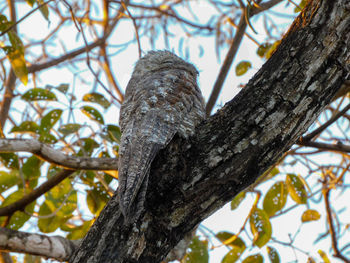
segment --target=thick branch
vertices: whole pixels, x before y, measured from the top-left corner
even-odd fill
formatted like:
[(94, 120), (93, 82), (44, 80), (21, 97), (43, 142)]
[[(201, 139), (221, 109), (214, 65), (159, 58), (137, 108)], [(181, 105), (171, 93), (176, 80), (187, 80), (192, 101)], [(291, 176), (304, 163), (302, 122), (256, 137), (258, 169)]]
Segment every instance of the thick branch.
[(46, 258), (51, 258), (60, 261), (68, 261), (74, 250), (75, 250), (79, 243), (78, 241), (72, 241), (59, 236), (50, 236), (35, 234), (19, 231), (17, 231), (1, 227), (0, 228), (0, 250), (23, 253), (42, 256)]
[(137, 222), (131, 226), (126, 226), (121, 215), (116, 194), (109, 202), (84, 239), (71, 263), (160, 262), (170, 250), (174, 246), (197, 224), (220, 208), (242, 190), (250, 185), (288, 150), (316, 119), (340, 88), (349, 75), (350, 45), (350, 13), (348, 4), (342, 0), (326, 1), (310, 0), (306, 8), (295, 21), (278, 49), (240, 93), (223, 108), (198, 127), (196, 135), (187, 141), (176, 136), (169, 146), (160, 152), (152, 164), (146, 198), (145, 211)]
[(54, 149), (49, 146), (38, 141), (33, 139), (0, 139), (0, 152), (20, 152), (18, 151), (28, 152), (32, 153), (44, 160), (48, 162), (67, 169), (84, 170), (117, 170), (117, 164), (118, 162), (116, 158), (100, 158), (84, 157), (72, 156), (64, 154), (60, 151)]

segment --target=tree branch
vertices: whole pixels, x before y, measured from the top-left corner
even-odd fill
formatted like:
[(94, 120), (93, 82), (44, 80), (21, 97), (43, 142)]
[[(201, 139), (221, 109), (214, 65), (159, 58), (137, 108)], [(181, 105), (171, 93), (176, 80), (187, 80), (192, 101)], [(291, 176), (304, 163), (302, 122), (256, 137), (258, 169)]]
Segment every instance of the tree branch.
[(347, 263), (350, 263), (350, 260), (346, 258), (343, 254), (341, 254), (338, 248), (338, 243), (336, 234), (333, 222), (332, 212), (331, 210), (329, 197), (330, 191), (329, 185), (327, 183), (328, 179), (326, 178), (324, 183), (323, 184), (323, 188), (322, 193), (325, 201), (325, 205), (327, 217), (327, 221), (329, 226), (329, 230), (331, 238), (333, 251), (334, 251), (334, 255), (333, 256), (338, 258), (342, 260)]
[(48, 162), (67, 169), (82, 170), (118, 170), (117, 164), (118, 162), (117, 158), (100, 158), (86, 157), (72, 156), (64, 154), (58, 150), (56, 150), (51, 147), (36, 140), (32, 139), (0, 139), (0, 152), (29, 152), (44, 160)]
[(68, 261), (70, 257), (79, 244), (79, 241), (72, 241), (62, 237), (58, 236), (49, 236), (18, 231), (0, 227), (0, 250), (15, 252), (24, 253), (35, 255), (42, 256), (46, 258), (51, 258), (60, 261)]
[(0, 208), (0, 216), (9, 216), (13, 214), (13, 213), (17, 211), (24, 210), (26, 206), (33, 202), (34, 201), (43, 194), (47, 192), (51, 189), (57, 185), (74, 172), (73, 170), (63, 170), (49, 179), (31, 192), (23, 197), (23, 198), (7, 206), (3, 207)]
[(301, 138), (301, 141), (306, 142), (310, 141), (312, 139), (323, 131), (336, 121), (339, 118), (345, 114), (350, 108), (350, 104), (349, 104), (340, 111), (334, 115), (326, 122), (322, 125), (310, 133), (306, 135)]
[(134, 225), (126, 225), (119, 209), (118, 198), (114, 195), (95, 222), (70, 262), (79, 263), (160, 262), (170, 250), (190, 231), (199, 223), (220, 208), (237, 194), (249, 186), (272, 165), (297, 141), (330, 102), (349, 75), (348, 61), (350, 60), (350, 14), (347, 3), (342, 0), (327, 1), (311, 0), (296, 20), (276, 51), (240, 93), (220, 110), (197, 127), (195, 135), (187, 140), (176, 136), (169, 145), (157, 155), (151, 167), (145, 203), (145, 209)]
[(312, 141), (308, 141), (300, 140), (296, 143), (299, 145), (311, 147), (327, 151), (345, 152), (349, 152), (350, 154), (350, 146), (342, 144), (343, 143), (335, 144), (330, 144)]

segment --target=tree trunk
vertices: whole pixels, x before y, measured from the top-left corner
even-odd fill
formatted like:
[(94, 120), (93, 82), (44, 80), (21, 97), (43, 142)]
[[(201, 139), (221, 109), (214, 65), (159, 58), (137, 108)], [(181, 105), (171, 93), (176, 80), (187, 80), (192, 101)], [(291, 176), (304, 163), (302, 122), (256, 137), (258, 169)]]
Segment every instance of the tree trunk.
[(133, 226), (123, 225), (123, 217), (119, 210), (116, 195), (109, 202), (85, 238), (71, 261), (75, 263), (116, 262), (160, 262), (185, 234), (251, 184), (290, 148), (315, 120), (349, 76), (350, 46), (350, 2), (345, 0), (312, 0), (304, 11), (294, 22), (278, 49), (246, 86), (234, 99), (198, 127), (196, 135), (186, 141), (176, 136), (167, 148), (161, 151), (152, 165), (146, 203), (146, 211)]

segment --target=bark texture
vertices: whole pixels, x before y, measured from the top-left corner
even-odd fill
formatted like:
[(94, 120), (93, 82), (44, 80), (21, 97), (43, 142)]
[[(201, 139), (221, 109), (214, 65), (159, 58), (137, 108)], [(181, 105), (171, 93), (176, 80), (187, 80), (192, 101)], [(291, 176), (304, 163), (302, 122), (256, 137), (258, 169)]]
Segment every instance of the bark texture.
[(278, 160), (284, 152), (288, 150), (309, 127), (349, 77), (350, 45), (350, 2), (343, 0), (312, 0), (302, 14), (295, 21), (278, 49), (242, 91), (230, 102), (214, 115), (197, 127), (196, 134), (187, 141), (176, 136), (171, 144), (158, 155), (152, 165), (149, 186), (145, 203), (146, 211), (134, 225), (125, 227), (116, 196), (111, 199), (87, 235), (70, 262), (76, 263), (115, 262), (160, 262), (175, 245), (192, 229), (199, 223), (221, 207), (238, 193), (253, 183), (261, 174)]

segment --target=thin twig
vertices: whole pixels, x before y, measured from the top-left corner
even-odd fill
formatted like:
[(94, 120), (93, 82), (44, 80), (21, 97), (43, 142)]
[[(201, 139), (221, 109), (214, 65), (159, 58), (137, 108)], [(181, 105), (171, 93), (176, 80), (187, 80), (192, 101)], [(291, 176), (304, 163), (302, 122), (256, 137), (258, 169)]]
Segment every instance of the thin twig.
[(49, 0), (39, 5), (35, 8), (33, 9), (29, 12), (23, 17), (17, 21), (16, 21), (9, 27), (5, 30), (0, 33), (0, 37), (7, 33), (8, 32), (13, 29), (20, 23), (27, 18), (36, 11), (53, 0)]
[(345, 257), (345, 256), (341, 254), (338, 248), (338, 242), (334, 226), (331, 208), (330, 206), (330, 202), (329, 198), (330, 190), (328, 183), (328, 178), (326, 177), (324, 182), (323, 183), (323, 188), (322, 193), (324, 197), (327, 217), (327, 221), (329, 226), (329, 230), (331, 238), (332, 243), (332, 247), (334, 251), (334, 255), (333, 256), (342, 260), (347, 263), (349, 263), (350, 261), (350, 260)]
[(340, 111), (331, 117), (329, 120), (319, 127), (312, 132), (306, 135), (301, 138), (301, 141), (306, 142), (310, 141), (312, 139), (323, 131), (336, 121), (339, 118), (345, 114), (350, 108), (350, 103)]
[(342, 144), (343, 143), (335, 144), (330, 144), (312, 141), (306, 141), (302, 140), (297, 142), (298, 145), (306, 146), (324, 150), (328, 151), (328, 150), (332, 151), (341, 152), (350, 152), (350, 146)]

